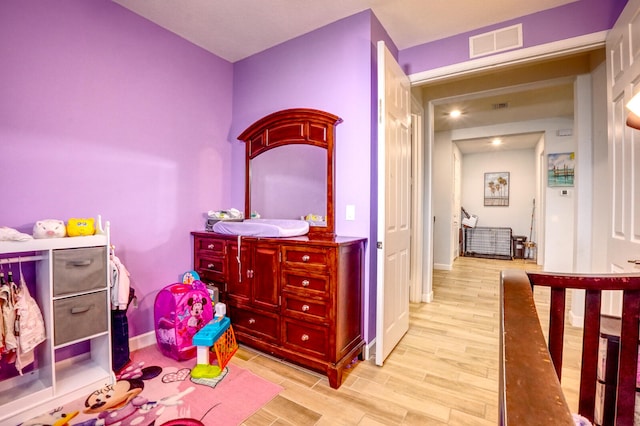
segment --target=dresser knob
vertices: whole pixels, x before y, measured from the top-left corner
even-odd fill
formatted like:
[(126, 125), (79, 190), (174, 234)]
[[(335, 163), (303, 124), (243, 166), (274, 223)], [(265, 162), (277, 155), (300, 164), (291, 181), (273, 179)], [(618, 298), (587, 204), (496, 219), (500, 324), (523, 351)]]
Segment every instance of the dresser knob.
[(309, 340), (309, 336), (307, 334), (303, 334), (301, 337), (302, 342), (303, 341), (307, 341)]
[(255, 324), (256, 320), (252, 318), (250, 318), (248, 322), (251, 326), (252, 325)]
[(305, 312), (309, 311), (310, 308), (308, 304), (307, 306), (306, 304), (302, 306), (302, 311)]
[(214, 249), (215, 245), (214, 247), (214, 244), (210, 244), (206, 247), (209, 249)]
[(304, 262), (308, 262), (310, 260), (310, 256), (308, 255), (303, 255), (302, 257), (302, 261)]
[(215, 269), (215, 265), (212, 263), (211, 263), (207, 265), (207, 268), (210, 269)]
[(302, 281), (301, 285), (304, 287), (308, 287), (310, 285), (310, 281), (305, 279), (305, 280)]

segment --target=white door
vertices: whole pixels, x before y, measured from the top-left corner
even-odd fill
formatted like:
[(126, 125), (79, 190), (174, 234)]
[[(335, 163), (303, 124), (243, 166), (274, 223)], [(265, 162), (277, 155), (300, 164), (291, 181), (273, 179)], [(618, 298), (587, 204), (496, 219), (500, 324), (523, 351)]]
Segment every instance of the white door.
[[(612, 272), (634, 271), (639, 272), (638, 266), (627, 261), (640, 258), (640, 148), (640, 131), (632, 129), (625, 124), (627, 113), (625, 106), (634, 94), (640, 92), (640, 0), (630, 0), (615, 25), (608, 35), (606, 44), (607, 58), (607, 91), (609, 134), (608, 158), (612, 200), (610, 227), (607, 256)], [(603, 313), (620, 314), (620, 295), (611, 295), (603, 298)]]
[(378, 134), (378, 253), (376, 340), (376, 364), (381, 366), (389, 354), (408, 330), (409, 320), (411, 192), (411, 136), (410, 82), (384, 44), (381, 40), (378, 44), (378, 98), (379, 111)]

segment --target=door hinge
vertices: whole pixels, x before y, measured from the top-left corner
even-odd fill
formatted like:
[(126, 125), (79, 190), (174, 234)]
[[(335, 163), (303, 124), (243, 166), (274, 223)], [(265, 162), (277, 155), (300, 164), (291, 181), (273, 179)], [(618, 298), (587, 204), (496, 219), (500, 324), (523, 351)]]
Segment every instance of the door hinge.
[(382, 241), (378, 241), (376, 245), (377, 249), (381, 249), (383, 248), (383, 244)]

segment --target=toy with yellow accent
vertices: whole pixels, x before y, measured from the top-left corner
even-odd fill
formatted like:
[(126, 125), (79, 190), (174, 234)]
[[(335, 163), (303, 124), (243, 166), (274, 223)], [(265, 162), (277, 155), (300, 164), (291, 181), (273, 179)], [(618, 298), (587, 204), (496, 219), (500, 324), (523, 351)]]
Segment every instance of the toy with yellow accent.
[[(224, 315), (216, 318), (208, 323), (194, 335), (192, 341), (193, 345), (197, 346), (197, 361), (196, 365), (191, 372), (191, 377), (195, 379), (204, 379), (217, 377), (224, 369), (229, 361), (236, 352), (238, 347), (233, 330), (230, 323), (230, 319)], [(216, 357), (216, 364), (210, 363), (210, 353)]]
[(92, 218), (70, 218), (67, 223), (66, 232), (69, 237), (95, 235), (95, 220)]

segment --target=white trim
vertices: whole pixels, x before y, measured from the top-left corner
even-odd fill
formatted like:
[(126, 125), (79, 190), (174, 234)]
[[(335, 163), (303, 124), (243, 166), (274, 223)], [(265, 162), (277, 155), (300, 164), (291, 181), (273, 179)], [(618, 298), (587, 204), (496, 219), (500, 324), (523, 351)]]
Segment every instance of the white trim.
[(470, 60), (460, 63), (411, 74), (409, 78), (413, 86), (428, 82), (432, 82), (479, 71), (540, 59), (566, 55), (604, 46), (608, 30), (558, 41), (490, 56), (479, 59)]
[(584, 316), (579, 316), (574, 313), (574, 311), (570, 310), (569, 313), (569, 319), (571, 326), (579, 328), (583, 328), (584, 326)]
[(434, 295), (433, 291), (429, 291), (431, 292), (425, 293), (422, 296), (422, 302), (427, 303), (431, 303), (434, 299)]
[(156, 344), (156, 339), (155, 330), (133, 337), (129, 339), (129, 343), (130, 351), (132, 352), (139, 349), (152, 345)]
[(453, 268), (451, 264), (447, 264), (435, 263), (433, 265), (433, 269), (440, 270), (444, 270), (451, 271)]
[(424, 255), (424, 231), (423, 227), (424, 217), (424, 162), (425, 160), (423, 151), (424, 145), (424, 111), (420, 102), (413, 96), (411, 96), (411, 111), (412, 121), (411, 125), (412, 139), (412, 186), (411, 195), (412, 199), (411, 268), (411, 282), (410, 299), (411, 303), (423, 300), (422, 293), (426, 290), (431, 290), (423, 288), (425, 282), (431, 284), (431, 269), (425, 270), (422, 259)]
[(374, 338), (370, 343), (366, 344), (363, 348), (363, 355), (362, 355), (364, 360), (369, 360), (375, 357), (376, 349), (376, 339)]

